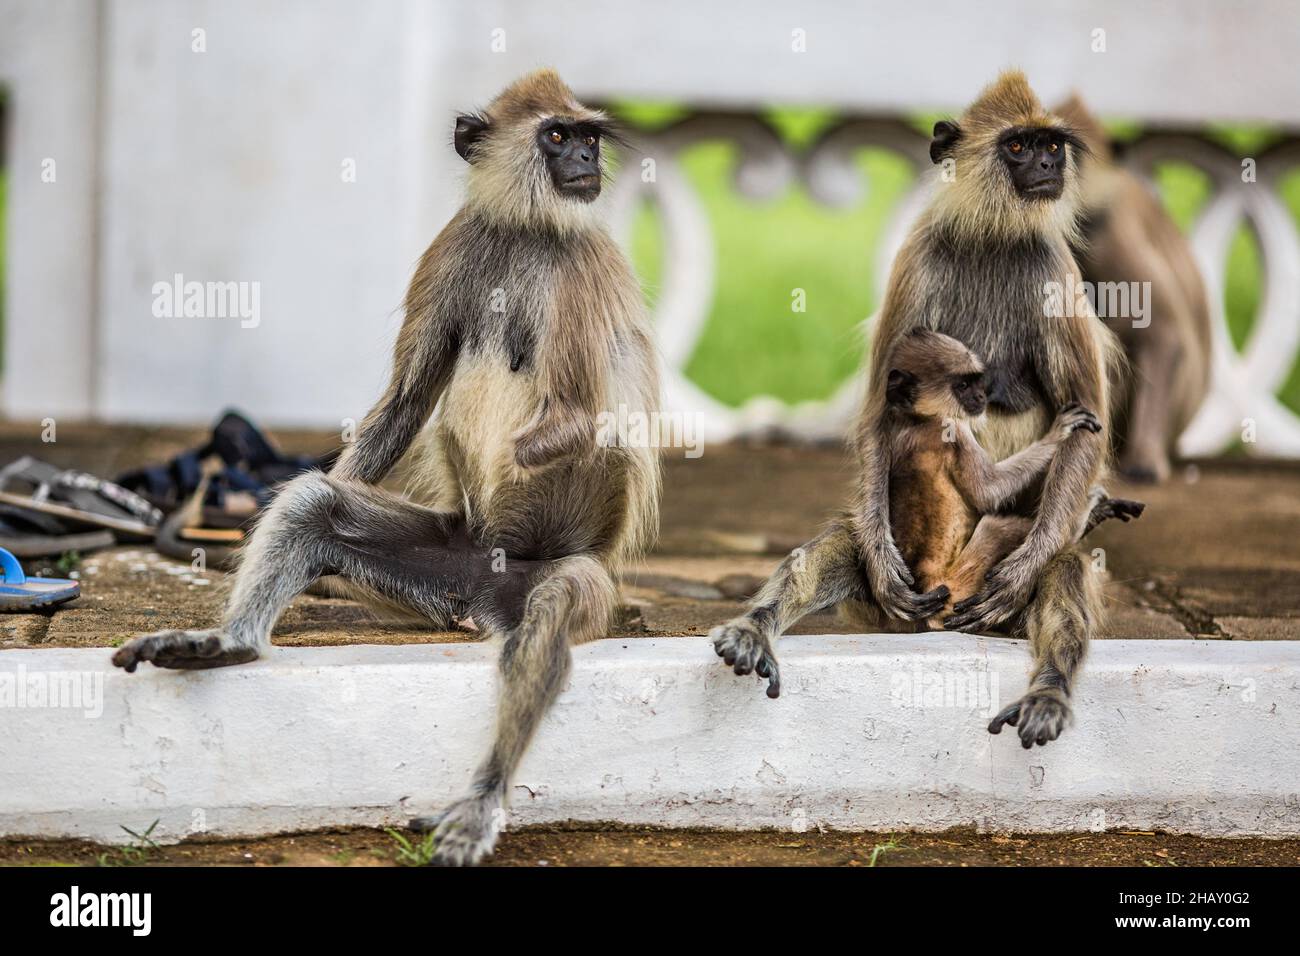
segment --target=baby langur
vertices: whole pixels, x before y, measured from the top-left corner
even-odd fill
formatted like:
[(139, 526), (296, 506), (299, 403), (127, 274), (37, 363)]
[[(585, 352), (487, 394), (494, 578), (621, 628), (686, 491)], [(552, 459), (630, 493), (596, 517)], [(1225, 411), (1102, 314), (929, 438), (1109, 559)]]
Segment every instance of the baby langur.
[[(896, 544), (923, 593), (946, 587), (949, 596), (944, 610), (928, 619), (929, 627), (939, 629), (954, 603), (976, 594), (989, 570), (1023, 542), (1033, 522), (1027, 516), (997, 513), (1042, 478), (1063, 441), (1078, 428), (1098, 433), (1103, 427), (1092, 412), (1073, 402), (1063, 406), (1044, 437), (1000, 462), (995, 462), (975, 438), (974, 430), (983, 425), (987, 403), (982, 362), (965, 345), (943, 334), (919, 327), (898, 341), (888, 362), (885, 430), (890, 442), (890, 509)], [(1126, 521), (1142, 511), (1136, 503), (1105, 499), (1093, 510), (1099, 520), (1114, 516)]]
[[(554, 71), (527, 75), (500, 94), (482, 114), (462, 114), (455, 123), (454, 148), (468, 165), (467, 201), (425, 251), (408, 289), (388, 387), (328, 475), (312, 471), (284, 485), (243, 550), (224, 620), (212, 630), (159, 632), (135, 638), (116, 652), (113, 662), (131, 672), (143, 661), (164, 668), (191, 669), (246, 663), (267, 652), (274, 623), (291, 600), (322, 577), (339, 578), (355, 597), (413, 612), (440, 629), (471, 616), (482, 634), (501, 638), (497, 718), (492, 742), (465, 795), (439, 814), (411, 821), (413, 829), (434, 831), (436, 864), (472, 864), (491, 851), (497, 837), (512, 776), (543, 716), (566, 684), (573, 645), (606, 635), (616, 603), (616, 574), (649, 547), (658, 527), (659, 460), (654, 447), (601, 431), (618, 409), (651, 416), (660, 395), (656, 357), (637, 279), (598, 214), (607, 118), (580, 104)], [(424, 507), (379, 486), (408, 450), (427, 482), (433, 507)]]

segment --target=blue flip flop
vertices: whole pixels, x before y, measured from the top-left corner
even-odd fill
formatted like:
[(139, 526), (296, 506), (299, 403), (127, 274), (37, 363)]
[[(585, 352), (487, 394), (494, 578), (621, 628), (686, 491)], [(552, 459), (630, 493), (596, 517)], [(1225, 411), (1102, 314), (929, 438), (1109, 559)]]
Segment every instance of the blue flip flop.
[(69, 601), (80, 595), (80, 584), (73, 580), (25, 576), (18, 559), (10, 552), (0, 547), (0, 569), (3, 573), (3, 578), (0, 582), (0, 611), (29, 611)]

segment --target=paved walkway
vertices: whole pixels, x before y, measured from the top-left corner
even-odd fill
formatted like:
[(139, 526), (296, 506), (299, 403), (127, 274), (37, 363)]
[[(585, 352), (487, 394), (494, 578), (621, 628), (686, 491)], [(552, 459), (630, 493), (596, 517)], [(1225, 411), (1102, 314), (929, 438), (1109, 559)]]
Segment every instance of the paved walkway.
[[(1148, 501), (1148, 511), (1138, 523), (1100, 528), (1089, 545), (1105, 550), (1111, 618), (1105, 637), (1124, 638), (1300, 639), (1300, 464), (1220, 461), (1184, 466), (1164, 487), (1135, 489), (1115, 484), (1111, 491)], [(851, 467), (838, 447), (712, 446), (697, 460), (667, 459), (662, 534), (658, 549), (629, 580), (617, 636), (702, 634), (739, 611), (748, 596), (786, 552), (806, 540), (844, 500)], [(227, 582), (219, 572), (200, 574), (137, 545), (84, 556), (76, 570), (83, 583), (83, 597), (53, 614), (0, 616), (0, 648), (115, 645), (141, 630), (202, 626), (216, 619)], [(201, 439), (200, 431), (60, 425), (57, 443), (42, 444), (38, 425), (0, 425), (0, 464), (24, 453), (108, 476), (140, 463), (161, 460)], [(275, 631), (278, 644), (407, 643), (474, 640), (471, 633), (431, 633), (344, 601), (304, 596), (296, 600)], [(319, 452), (329, 447), (330, 435), (280, 432), (276, 437), (288, 451)], [(843, 630), (831, 613), (802, 621), (796, 633), (827, 633)]]

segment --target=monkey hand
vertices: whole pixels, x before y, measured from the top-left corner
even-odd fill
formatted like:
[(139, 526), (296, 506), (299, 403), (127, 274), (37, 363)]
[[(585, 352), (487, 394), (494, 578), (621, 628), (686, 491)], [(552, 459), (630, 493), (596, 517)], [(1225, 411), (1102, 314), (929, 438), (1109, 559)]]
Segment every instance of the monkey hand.
[(779, 668), (769, 636), (748, 617), (743, 616), (712, 629), (709, 636), (713, 642), (715, 651), (737, 675), (746, 675), (752, 672), (768, 680), (767, 696), (773, 700), (780, 696), (780, 677)]
[(514, 457), (516, 465), (523, 469), (540, 469), (567, 458), (583, 458), (595, 449), (596, 429), (595, 421), (588, 416), (576, 414), (571, 416), (548, 415), (514, 435)]
[(1103, 427), (1101, 423), (1093, 412), (1077, 402), (1069, 402), (1059, 410), (1051, 431), (1062, 441), (1077, 430), (1084, 429), (1093, 433), (1100, 433)]
[(913, 590), (914, 578), (894, 543), (891, 541), (866, 558), (867, 571), (872, 590), (877, 602), (885, 613), (892, 618), (905, 621), (920, 621), (934, 616), (942, 611), (950, 596), (949, 588), (945, 584), (923, 595)]
[(950, 629), (978, 633), (988, 632), (1005, 623), (1024, 608), (1032, 596), (1042, 566), (1033, 553), (1022, 547), (1008, 556), (986, 575), (983, 590), (953, 606), (953, 615), (944, 620), (944, 626)]
[(1036, 744), (1042, 746), (1058, 737), (1071, 720), (1072, 712), (1064, 690), (1054, 687), (1033, 688), (1021, 699), (998, 713), (988, 725), (988, 732), (997, 735), (1005, 724), (1017, 729), (1024, 749), (1030, 749)]

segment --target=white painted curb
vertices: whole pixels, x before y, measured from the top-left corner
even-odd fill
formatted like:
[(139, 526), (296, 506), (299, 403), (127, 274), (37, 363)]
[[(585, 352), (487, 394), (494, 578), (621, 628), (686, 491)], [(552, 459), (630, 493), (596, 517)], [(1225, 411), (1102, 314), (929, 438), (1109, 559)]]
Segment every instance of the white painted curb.
[[(1159, 829), (1208, 835), (1300, 835), (1300, 642), (1103, 641), (1095, 643), (1076, 697), (1076, 725), (1049, 747), (1024, 751), (1010, 727), (995, 738), (984, 730), (991, 708), (1013, 701), (1026, 686), (1027, 651), (1021, 642), (950, 634), (790, 637), (781, 644), (783, 694), (767, 700), (758, 679), (732, 676), (702, 638), (604, 640), (579, 648), (571, 682), (540, 731), (513, 787), (512, 823), (576, 820), (730, 828), (938, 829), (961, 825), (1024, 831)], [(0, 651), (0, 834), (118, 840), (158, 818), (161, 838), (174, 841), (193, 831), (246, 835), (347, 824), (395, 824), (459, 795), (488, 741), (492, 718), (496, 647), (460, 644), (283, 649), (252, 665), (194, 673), (165, 672), (146, 666), (132, 676), (109, 668), (107, 649)], [(39, 691), (63, 677), (92, 691), (80, 708), (41, 706)], [(982, 701), (964, 693), (983, 684)]]

